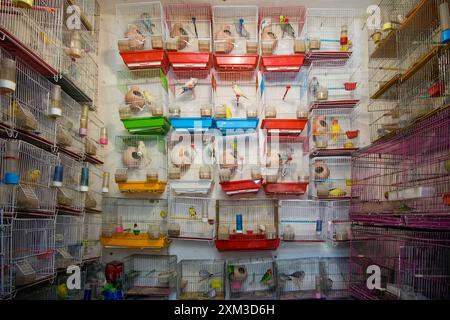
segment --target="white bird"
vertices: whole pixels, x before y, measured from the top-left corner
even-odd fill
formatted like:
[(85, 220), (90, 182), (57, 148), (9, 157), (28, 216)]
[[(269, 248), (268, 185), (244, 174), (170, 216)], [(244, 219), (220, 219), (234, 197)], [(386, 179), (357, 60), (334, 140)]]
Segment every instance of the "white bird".
[(150, 105), (155, 102), (155, 98), (147, 91), (144, 90), (143, 92), (144, 98), (147, 104), (151, 104)]
[(249, 100), (247, 96), (246, 96), (242, 90), (237, 84), (233, 83), (232, 88), (238, 100), (239, 100), (240, 97), (244, 97), (245, 99)]
[(182, 92), (179, 94), (183, 94), (190, 91), (195, 97), (194, 90), (195, 88), (198, 83), (198, 79), (196, 78), (190, 78), (190, 80), (186, 82), (182, 88)]
[(148, 155), (146, 147), (144, 142), (139, 140), (137, 150), (137, 154), (143, 161), (147, 163), (150, 159), (149, 160)]

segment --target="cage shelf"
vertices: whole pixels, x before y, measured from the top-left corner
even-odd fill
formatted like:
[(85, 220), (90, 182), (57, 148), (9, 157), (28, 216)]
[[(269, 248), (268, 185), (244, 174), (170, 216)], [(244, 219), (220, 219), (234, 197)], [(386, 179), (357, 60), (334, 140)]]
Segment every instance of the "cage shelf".
[(199, 131), (207, 130), (213, 127), (213, 119), (211, 118), (199, 118), (192, 117), (188, 118), (170, 118), (171, 126), (175, 129), (187, 129), (197, 131), (201, 130)]
[(268, 130), (269, 133), (277, 133), (285, 135), (300, 135), (305, 128), (308, 122), (307, 117), (302, 119), (263, 119), (262, 121), (261, 128)]
[(284, 72), (282, 71), (291, 72), (299, 72), (305, 61), (305, 56), (301, 54), (294, 55), (285, 55), (263, 56), (261, 58), (261, 65), (262, 71), (269, 72)]
[(305, 56), (304, 66), (310, 66), (314, 61), (329, 60), (340, 60), (344, 61), (350, 59), (352, 56), (352, 52), (307, 52)]
[(119, 189), (121, 192), (127, 192), (134, 193), (132, 192), (142, 193), (140, 192), (150, 193), (161, 194), (165, 192), (167, 183), (165, 182), (160, 181), (150, 182), (137, 182), (130, 181), (128, 182), (120, 182), (118, 183)]
[(131, 70), (143, 69), (154, 68), (160, 68), (167, 71), (169, 62), (166, 55), (164, 50), (146, 50), (148, 51), (130, 52), (124, 52), (120, 53), (121, 56), (126, 66)]
[(57, 77), (58, 78), (52, 77), (47, 78), (54, 83), (60, 85), (62, 89), (76, 101), (78, 102), (85, 103), (92, 103), (93, 99), (90, 97), (82, 90), (68, 77), (63, 74), (62, 74)]
[(108, 247), (140, 249), (162, 250), (167, 247), (168, 247), (169, 243), (168, 239), (165, 237), (161, 239), (154, 240), (150, 239), (147, 234), (138, 234), (140, 235), (118, 233), (114, 233), (111, 237), (101, 237), (101, 242), (103, 246)]
[(242, 236), (242, 239), (219, 240), (215, 240), (215, 245), (218, 251), (231, 251), (252, 250), (277, 250), (280, 244), (280, 240), (278, 239), (268, 240)]
[(172, 66), (174, 70), (194, 70), (192, 69), (201, 70), (208, 70), (211, 65), (211, 53), (191, 52), (168, 52), (167, 54), (170, 65)]
[(123, 124), (128, 131), (133, 134), (152, 134), (163, 135), (167, 133), (170, 129), (170, 122), (164, 117), (150, 117), (146, 118), (136, 118), (122, 119)]
[(257, 66), (259, 62), (259, 55), (232, 55), (214, 54), (214, 64), (216, 69), (220, 71), (241, 71), (256, 70)]
[(170, 188), (177, 194), (199, 194), (204, 195), (209, 194), (214, 184), (214, 183), (215, 182), (206, 180), (204, 181), (199, 181), (195, 182), (189, 181), (171, 181), (170, 184)]
[(273, 183), (265, 182), (263, 185), (264, 190), (267, 195), (301, 195), (306, 194), (309, 183), (288, 183), (290, 182), (282, 183)]
[(253, 130), (257, 128), (258, 127), (259, 119), (216, 119), (214, 120), (215, 124), (215, 127), (223, 132), (225, 132), (229, 130)]

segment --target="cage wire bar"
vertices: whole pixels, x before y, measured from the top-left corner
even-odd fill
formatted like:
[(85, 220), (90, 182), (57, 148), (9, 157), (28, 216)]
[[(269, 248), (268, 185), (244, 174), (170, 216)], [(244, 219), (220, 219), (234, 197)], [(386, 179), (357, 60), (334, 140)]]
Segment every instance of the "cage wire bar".
[(154, 250), (161, 250), (168, 246), (168, 229), (170, 232), (170, 225), (168, 221), (168, 200), (129, 199), (111, 198), (105, 198), (105, 206), (103, 216), (102, 233), (101, 242), (106, 247), (147, 249)]
[(343, 201), (328, 201), (326, 220), (327, 218), (327, 241), (333, 245), (337, 245), (341, 243), (345, 243), (351, 240), (352, 235), (351, 232), (351, 228), (352, 222), (350, 218), (350, 201), (343, 200)]
[(46, 76), (53, 76), (57, 74), (61, 68), (61, 64), (60, 51), (58, 45), (61, 41), (62, 37), (63, 13), (63, 0), (35, 0), (32, 7), (28, 9), (19, 7), (14, 0), (0, 0), (0, 31), (2, 35), (13, 39), (13, 43), (17, 41), (21, 51), (26, 51), (24, 58), (28, 56), (37, 56), (40, 63), (46, 64), (49, 67), (45, 67)]
[(85, 214), (83, 221), (83, 236), (82, 259), (83, 262), (88, 261), (97, 260), (101, 258), (102, 252), (102, 247), (100, 242), (102, 223), (102, 216), (99, 214)]
[(169, 198), (169, 234), (171, 238), (175, 238), (191, 240), (213, 240), (215, 219), (214, 214), (214, 206), (215, 202), (209, 198), (187, 197), (181, 197), (176, 196)]
[[(353, 298), (368, 300), (444, 300), (449, 298), (449, 260), (449, 233), (438, 231), (423, 231), (354, 225), (352, 230), (353, 238), (351, 243), (350, 266), (351, 273), (350, 277), (350, 291)], [(381, 289), (369, 290), (366, 285), (367, 277), (366, 271), (368, 267), (374, 265), (379, 266), (381, 270)]]
[(85, 211), (89, 213), (102, 213), (103, 197), (103, 178), (104, 172), (101, 167), (91, 164), (85, 164), (89, 170), (89, 190), (85, 194), (85, 201), (84, 203)]
[(177, 257), (173, 255), (163, 256), (136, 254), (137, 255), (132, 255), (124, 259), (124, 292), (125, 296), (163, 297), (164, 298), (168, 298), (171, 293), (176, 292), (177, 282)]
[(12, 219), (5, 216), (2, 209), (0, 207), (0, 300), (4, 299), (8, 299), (12, 298), (13, 276), (12, 251)]
[(101, 141), (101, 131), (105, 126), (104, 122), (100, 119), (97, 113), (93, 111), (89, 111), (88, 121), (87, 134), (84, 139), (85, 145), (84, 151), (84, 155), (89, 157), (94, 160), (95, 163), (103, 163), (104, 159), (104, 145)]
[[(13, 93), (4, 93), (0, 94), (0, 125), (6, 132), (9, 136), (13, 136), (13, 129), (15, 124), (15, 120), (12, 101), (13, 101), (14, 95)], [(0, 60), (2, 62), (6, 59), (10, 59), (15, 61), (11, 55), (0, 46)], [(17, 71), (17, 66), (15, 66), (15, 67)], [(17, 81), (17, 75), (15, 79)], [(16, 87), (17, 89), (17, 82)]]
[(66, 269), (72, 265), (80, 265), (82, 261), (83, 233), (83, 218), (81, 217), (58, 214), (56, 218), (55, 243), (55, 250), (56, 270)]
[(83, 163), (72, 158), (64, 154), (60, 153), (59, 156), (60, 160), (60, 164), (63, 168), (63, 186), (57, 189), (57, 208), (58, 212), (75, 213), (73, 214), (82, 215), (85, 205), (85, 193), (80, 191), (80, 181)]
[(350, 199), (351, 195), (351, 188), (352, 184), (351, 175), (351, 157), (339, 157), (315, 157), (310, 160), (311, 180), (310, 187), (310, 191), (313, 198), (328, 200)]
[(55, 217), (47, 218), (22, 218), (14, 217), (12, 224), (12, 261), (14, 268), (13, 272), (14, 278), (14, 289), (24, 286), (52, 279), (55, 273)]

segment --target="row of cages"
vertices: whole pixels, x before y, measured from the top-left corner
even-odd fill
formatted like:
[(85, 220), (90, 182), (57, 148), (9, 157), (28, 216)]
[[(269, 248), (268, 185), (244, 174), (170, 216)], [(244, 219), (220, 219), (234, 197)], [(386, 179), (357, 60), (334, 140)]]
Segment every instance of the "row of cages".
[[(121, 3), (116, 6), (117, 22), (121, 33), (117, 35), (119, 51), (125, 63), (131, 69), (164, 65), (169, 63), (176, 69), (207, 69), (211, 66), (210, 55), (212, 51), (215, 56), (215, 63), (220, 66), (234, 63), (226, 58), (232, 56), (241, 56), (243, 61), (230, 68), (254, 69), (258, 62), (258, 54), (269, 59), (263, 63), (268, 71), (281, 70), (297, 70), (304, 62), (305, 55), (317, 59), (328, 57), (347, 58), (351, 56), (356, 34), (355, 29), (356, 15), (354, 9), (316, 9), (299, 6), (283, 7), (265, 7), (236, 5), (222, 6), (211, 6), (207, 4), (168, 4), (162, 5), (159, 1), (133, 4)], [(282, 67), (269, 58), (277, 56), (289, 57)], [(163, 52), (167, 52), (168, 59)]]
[(218, 251), (249, 250), (276, 250), (281, 242), (302, 243), (328, 242), (334, 246), (351, 240), (349, 212), (350, 201), (279, 200), (217, 200), (189, 197), (171, 197), (167, 200), (105, 198), (101, 242), (105, 248), (117, 248), (163, 250), (170, 245), (170, 239), (206, 241), (214, 241)]
[(96, 99), (98, 74), (97, 57), (98, 48), (100, 8), (97, 1), (87, 0), (45, 0), (25, 1), (1, 0), (0, 5), (0, 21), (1, 47), (26, 61), (41, 74), (67, 89), (68, 93), (78, 101), (94, 103)]
[(427, 118), (408, 129), (400, 135), (377, 143), (366, 149), (355, 153), (352, 160), (352, 219), (369, 223), (415, 227), (438, 228), (444, 229), (449, 227), (450, 207), (450, 109), (448, 108)]
[[(310, 155), (308, 149), (309, 139), (305, 137), (296, 137), (272, 135), (266, 135), (261, 131), (223, 136), (214, 131), (198, 134), (186, 132), (174, 131), (166, 137), (147, 135), (116, 136), (116, 151), (110, 155), (117, 165), (113, 176), (119, 191), (125, 194), (132, 193), (163, 194), (167, 188), (176, 195), (189, 195), (204, 196), (210, 194), (216, 181), (219, 182), (224, 193), (229, 196), (256, 195), (262, 188), (268, 196), (297, 196), (307, 194), (319, 199), (347, 199), (351, 197), (350, 189), (352, 185), (350, 168), (351, 156), (322, 156)], [(337, 131), (330, 136), (320, 135), (321, 143), (327, 140), (338, 143), (341, 136)]]
[(11, 138), (18, 133), (24, 134), (38, 143), (59, 148), (66, 153), (72, 156), (81, 158), (90, 157), (97, 162), (103, 162), (103, 148), (108, 142), (107, 131), (104, 125), (95, 112), (90, 110), (92, 105), (78, 102), (63, 90), (61, 86), (52, 83), (29, 65), (27, 61), (22, 60), (9, 54), (4, 50), (0, 48), (0, 62), (2, 66), (0, 74), (0, 124), (7, 132)]
[(101, 216), (97, 214), (81, 216), (65, 215), (60, 213), (55, 217), (43, 217), (19, 215), (12, 216), (1, 215), (1, 240), (0, 263), (0, 299), (12, 299), (19, 290), (41, 283), (54, 281), (57, 270), (66, 270), (69, 266), (80, 265), (86, 261), (91, 261), (100, 258), (102, 249), (99, 239), (101, 231)]
[(49, 215), (54, 215), (57, 211), (71, 213), (75, 215), (82, 215), (84, 211), (95, 212), (101, 212), (103, 194), (109, 192), (109, 174), (104, 172), (101, 168), (89, 163), (78, 161), (63, 153), (53, 154), (21, 140), (6, 140), (0, 139), (0, 208), (6, 216), (19, 212)]
[[(364, 82), (361, 68), (351, 59), (346, 61), (338, 60), (323, 60), (314, 62), (308, 67), (303, 67), (300, 72), (277, 72), (261, 74), (255, 71), (201, 71), (197, 70), (183, 71), (171, 69), (166, 76), (161, 69), (123, 70), (118, 73), (118, 88), (107, 103), (118, 106), (120, 118), (129, 133), (165, 133), (171, 126), (176, 129), (186, 129), (199, 131), (211, 128), (217, 128), (223, 131), (240, 129), (245, 130), (258, 128), (261, 120), (261, 127), (273, 131), (279, 131), (290, 134), (300, 134), (304, 129), (309, 115), (317, 113), (330, 117), (319, 130), (325, 134), (329, 133), (333, 120), (345, 120), (364, 98)], [(352, 123), (345, 124), (347, 131), (353, 131)], [(349, 118), (353, 123), (354, 117)], [(331, 118), (333, 116), (343, 119)]]

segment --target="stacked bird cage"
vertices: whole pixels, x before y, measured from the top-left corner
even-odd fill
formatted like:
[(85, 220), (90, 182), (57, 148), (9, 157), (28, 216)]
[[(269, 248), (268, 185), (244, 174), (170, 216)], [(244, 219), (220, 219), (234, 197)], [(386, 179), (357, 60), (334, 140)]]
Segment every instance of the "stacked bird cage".
[(325, 227), (327, 208), (327, 202), (323, 201), (297, 200), (283, 200), (279, 202), (280, 210), (280, 227), (281, 239), (286, 242), (324, 242), (326, 239), (326, 232)]
[(235, 300), (266, 300), (275, 299), (276, 294), (277, 276), (275, 264), (273, 260), (263, 259), (249, 259), (247, 260), (238, 260), (228, 261), (227, 266), (227, 273), (229, 288), (230, 299)]
[[(446, 232), (434, 231), (423, 231), (355, 225), (352, 230), (354, 238), (351, 243), (350, 266), (350, 292), (352, 296), (359, 299), (384, 300), (444, 300), (450, 297), (449, 275), (449, 260), (450, 251), (448, 246), (450, 233)], [(380, 284), (372, 288), (367, 286), (367, 271), (380, 273)]]
[(321, 299), (321, 294), (319, 264), (320, 258), (299, 258), (301, 259), (278, 260), (276, 261), (278, 298), (281, 300), (302, 300)]
[(347, 242), (351, 239), (351, 220), (349, 216), (350, 206), (350, 201), (328, 201), (327, 216), (326, 215), (327, 223), (327, 240), (334, 245)]
[(85, 138), (84, 140), (85, 144), (84, 151), (85, 155), (91, 159), (91, 162), (98, 163), (102, 163), (104, 160), (104, 146), (108, 144), (108, 138), (107, 133), (104, 122), (100, 119), (96, 112), (88, 112), (88, 123), (87, 127), (82, 129), (87, 106), (85, 104), (82, 109), (82, 118), (80, 124), (80, 132), (85, 129), (86, 129)]
[(81, 215), (85, 206), (85, 193), (80, 191), (80, 181), (83, 164), (64, 154), (60, 154), (60, 164), (63, 169), (63, 185), (57, 189), (57, 207), (59, 212), (69, 212)]
[(178, 270), (178, 297), (182, 300), (225, 300), (225, 285), (226, 281), (225, 272), (225, 260), (183, 260), (179, 263)]
[(177, 71), (172, 69), (169, 73), (170, 90), (169, 102), (170, 100), (169, 110), (170, 120), (173, 128), (178, 129), (187, 129), (197, 131), (202, 131), (211, 128), (213, 124), (212, 118), (214, 114), (213, 107), (213, 96), (211, 86), (211, 77), (209, 71)]
[(348, 257), (330, 257), (328, 258), (321, 258), (319, 262), (321, 297), (322, 299), (333, 300), (342, 300), (351, 298), (349, 289), (350, 283), (350, 265)]
[(11, 298), (12, 291), (13, 271), (12, 256), (11, 258), (12, 248), (12, 220), (6, 217), (0, 208), (0, 299), (7, 299)]
[(216, 239), (215, 241), (216, 247), (219, 251), (242, 250), (276, 250), (280, 243), (278, 227), (279, 220), (276, 201), (272, 200), (218, 200), (216, 206), (217, 206), (216, 227)]
[(12, 110), (13, 105), (12, 103), (15, 92), (17, 88), (17, 63), (13, 57), (9, 54), (2, 48), (0, 48), (0, 63), (2, 70), (0, 73), (0, 126), (7, 131), (8, 135), (11, 136), (13, 135), (12, 129), (13, 129), (15, 122), (14, 113)]
[(54, 278), (55, 268), (55, 217), (51, 218), (14, 218), (12, 224), (12, 264), (14, 267), (13, 273), (14, 281), (14, 287), (16, 288)]
[(118, 73), (118, 87), (123, 97), (122, 104), (119, 110), (120, 118), (127, 130), (133, 134), (165, 134), (169, 130), (170, 125), (167, 119), (168, 112), (167, 108), (168, 98), (168, 88), (162, 79), (166, 76), (161, 77), (162, 69), (146, 69), (144, 70), (123, 70)]
[(82, 262), (91, 261), (100, 259), (102, 252), (102, 247), (100, 242), (102, 223), (102, 216), (99, 214), (85, 214), (83, 221), (83, 233)]
[(167, 200), (130, 199), (106, 198), (103, 219), (101, 243), (106, 247), (129, 248), (161, 250), (168, 246), (167, 236), (168, 232), (176, 232), (176, 228), (172, 227), (168, 223), (167, 204)]
[(351, 157), (342, 157), (316, 157), (311, 159), (310, 168), (311, 172), (310, 174), (311, 180), (310, 189), (311, 195), (315, 198), (327, 200), (350, 198), (351, 194), (352, 179), (351, 176)]
[(169, 173), (170, 189), (176, 194), (191, 194), (204, 195), (210, 192), (214, 184), (215, 151), (214, 147), (216, 135), (214, 131), (210, 131), (203, 133), (190, 133), (186, 130), (178, 130), (170, 133), (168, 138), (169, 164)]
[(168, 256), (161, 256), (137, 254), (136, 255), (132, 255), (124, 259), (124, 294), (128, 297), (159, 297), (168, 298), (172, 293), (176, 291), (177, 281), (177, 256), (170, 255)]
[(8, 0), (0, 0), (0, 30), (5, 40), (13, 46), (11, 49), (18, 49), (18, 55), (30, 62), (31, 65), (46, 76), (54, 76), (59, 72), (61, 64), (58, 45), (61, 41), (62, 37), (63, 13), (63, 0), (35, 0), (32, 5), (29, 5), (29, 1), (23, 2), (24, 6), (19, 5), (18, 1)]
[[(85, 193), (85, 197), (84, 206), (85, 210), (90, 213), (102, 213), (103, 186), (104, 174), (102, 168), (92, 164), (86, 164), (82, 170), (82, 175), (81, 182), (83, 179), (83, 170), (88, 169), (88, 176), (89, 174), (88, 183), (88, 189)], [(81, 183), (81, 189), (85, 186)]]
[(166, 142), (164, 137), (155, 135), (147, 135), (143, 136), (137, 135), (132, 136), (116, 136), (116, 149), (121, 160), (122, 164), (115, 172), (115, 180), (118, 185), (121, 192), (153, 193), (160, 194), (165, 193), (167, 182), (167, 157)]
[(169, 229), (170, 231), (169, 236), (173, 238), (185, 239), (208, 240), (213, 240), (215, 219), (211, 212), (214, 212), (214, 201), (208, 198), (180, 197), (170, 197), (169, 214)]
[(58, 214), (56, 219), (55, 242), (55, 249), (56, 269), (66, 269), (72, 265), (77, 265), (81, 264), (82, 260), (83, 230), (83, 218), (81, 217)]

